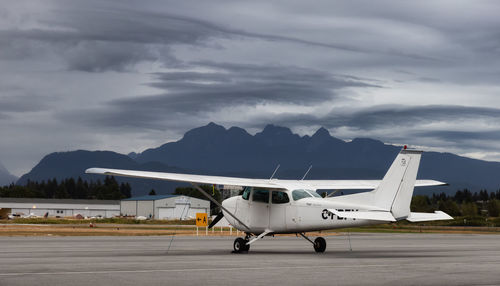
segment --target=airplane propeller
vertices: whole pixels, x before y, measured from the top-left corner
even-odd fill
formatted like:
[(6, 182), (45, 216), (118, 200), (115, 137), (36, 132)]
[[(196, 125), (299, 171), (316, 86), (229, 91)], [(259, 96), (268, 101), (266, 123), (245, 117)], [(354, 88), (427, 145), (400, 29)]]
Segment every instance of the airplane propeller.
[(212, 228), (216, 223), (217, 225), (217, 221), (218, 223), (223, 217), (224, 216), (222, 212), (220, 212), (210, 224), (208, 227), (208, 229)]

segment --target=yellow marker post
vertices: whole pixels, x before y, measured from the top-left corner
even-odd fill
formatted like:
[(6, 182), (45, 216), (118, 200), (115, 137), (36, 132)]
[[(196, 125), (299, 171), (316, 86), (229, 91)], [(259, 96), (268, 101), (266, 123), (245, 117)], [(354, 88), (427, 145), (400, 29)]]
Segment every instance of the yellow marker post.
[(196, 226), (199, 227), (205, 227), (206, 229), (206, 235), (208, 235), (208, 226), (207, 213), (196, 213)]
[(207, 213), (196, 213), (196, 226), (199, 227), (205, 227), (209, 224), (206, 223), (208, 222), (207, 217)]

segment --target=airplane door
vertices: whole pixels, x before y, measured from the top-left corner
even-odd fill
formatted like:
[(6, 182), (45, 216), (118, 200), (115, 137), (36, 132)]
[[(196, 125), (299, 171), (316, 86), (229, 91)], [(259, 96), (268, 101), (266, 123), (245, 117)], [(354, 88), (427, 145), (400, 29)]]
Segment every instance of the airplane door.
[(276, 232), (281, 232), (286, 231), (286, 223), (287, 209), (290, 204), (289, 198), (286, 192), (280, 191), (273, 191), (271, 195), (270, 215), (269, 220), (270, 229)]
[(246, 186), (241, 197), (238, 201), (237, 204), (235, 215), (241, 219), (246, 225), (250, 225), (250, 196), (252, 188)]
[(250, 222), (250, 227), (257, 232), (263, 231), (269, 228), (269, 223), (270, 207), (269, 203), (270, 197), (270, 191), (266, 189), (253, 188), (252, 197), (250, 204), (249, 212)]

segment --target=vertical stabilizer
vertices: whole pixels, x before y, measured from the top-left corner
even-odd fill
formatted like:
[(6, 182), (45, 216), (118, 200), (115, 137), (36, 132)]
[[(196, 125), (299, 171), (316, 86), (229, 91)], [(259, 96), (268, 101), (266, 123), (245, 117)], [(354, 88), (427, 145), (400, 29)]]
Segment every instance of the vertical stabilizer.
[(423, 151), (410, 150), (404, 149), (399, 153), (381, 182), (377, 188), (373, 192), (375, 205), (383, 209), (390, 211), (396, 219), (404, 219), (410, 215), (410, 205), (422, 152)]

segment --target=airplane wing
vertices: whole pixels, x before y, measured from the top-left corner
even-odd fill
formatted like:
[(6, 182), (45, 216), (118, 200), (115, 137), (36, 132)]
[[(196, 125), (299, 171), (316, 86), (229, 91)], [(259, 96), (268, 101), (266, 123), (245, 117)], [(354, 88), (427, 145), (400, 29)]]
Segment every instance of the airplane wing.
[(263, 179), (238, 178), (234, 177), (211, 176), (203, 175), (156, 172), (113, 169), (97, 168), (90, 168), (85, 171), (85, 173), (115, 176), (121, 176), (137, 178), (157, 179), (162, 180), (185, 182), (189, 183), (226, 185), (241, 186), (249, 186), (267, 188), (277, 188), (280, 186), (273, 183), (273, 180)]
[[(375, 189), (381, 181), (379, 180), (290, 180), (268, 179), (258, 179), (201, 175), (157, 172), (98, 168), (89, 168), (85, 172), (91, 174), (97, 174), (115, 176), (123, 176), (128, 177), (154, 179), (192, 183), (205, 184), (229, 185), (236, 186), (246, 186), (268, 188), (284, 188), (307, 189), (313, 190), (322, 189)], [(432, 180), (417, 180), (414, 186), (433, 186), (446, 185), (446, 183)]]

